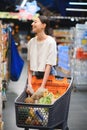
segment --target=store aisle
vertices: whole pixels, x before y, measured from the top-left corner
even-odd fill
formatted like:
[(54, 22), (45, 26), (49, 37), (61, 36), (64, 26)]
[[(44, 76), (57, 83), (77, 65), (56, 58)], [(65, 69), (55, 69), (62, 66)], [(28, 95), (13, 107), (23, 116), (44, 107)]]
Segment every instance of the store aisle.
[[(87, 85), (85, 89), (85, 87), (83, 88), (84, 87), (79, 88), (77, 92), (73, 92), (72, 90), (71, 99), (70, 105), (69, 116), (68, 120), (69, 128), (71, 130), (87, 130)], [(15, 99), (23, 90), (25, 86), (27, 77), (27, 69), (26, 62), (25, 60), (25, 64), (20, 78), (18, 82), (12, 82), (12, 80), (9, 84), (7, 94), (7, 102), (5, 104), (5, 109), (3, 109), (3, 116), (4, 126), (4, 130), (23, 130), (23, 128), (19, 128), (16, 126), (15, 115), (15, 107), (14, 103)]]
[(27, 65), (25, 59), (25, 57), (23, 57), (25, 62), (21, 75), (19, 80), (15, 82), (11, 81), (9, 83), (7, 92), (6, 96), (7, 94), (7, 102), (5, 103), (5, 107), (3, 111), (3, 116), (4, 126), (4, 130), (20, 130), (20, 128), (17, 128), (15, 118), (15, 107), (14, 103), (15, 99), (18, 95), (20, 95), (24, 88), (26, 83), (27, 77)]

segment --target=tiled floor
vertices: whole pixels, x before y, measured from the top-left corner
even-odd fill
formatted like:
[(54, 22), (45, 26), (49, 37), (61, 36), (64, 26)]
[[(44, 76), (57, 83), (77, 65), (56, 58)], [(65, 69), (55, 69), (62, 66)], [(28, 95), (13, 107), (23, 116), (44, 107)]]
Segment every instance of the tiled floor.
[[(72, 90), (71, 97), (70, 106), (68, 120), (69, 130), (87, 130), (87, 86), (83, 87), (84, 86), (80, 86), (78, 87), (77, 88), (77, 92), (73, 92)], [(3, 110), (3, 116), (4, 126), (4, 130), (23, 130), (23, 128), (19, 128), (16, 126), (15, 113), (15, 107), (14, 103), (15, 99), (23, 90), (25, 86), (27, 77), (27, 68), (26, 63), (25, 61), (25, 65), (24, 67), (20, 78), (19, 81), (15, 82), (10, 81), (8, 88), (7, 95), (7, 102), (5, 104), (5, 108)]]

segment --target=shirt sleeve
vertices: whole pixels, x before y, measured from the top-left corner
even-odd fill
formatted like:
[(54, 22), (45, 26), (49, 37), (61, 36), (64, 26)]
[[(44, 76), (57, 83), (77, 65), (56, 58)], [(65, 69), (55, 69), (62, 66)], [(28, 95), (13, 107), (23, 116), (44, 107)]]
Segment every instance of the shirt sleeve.
[(56, 41), (54, 39), (53, 42), (51, 42), (50, 46), (49, 46), (47, 59), (46, 64), (51, 64), (49, 65), (55, 66), (57, 62), (57, 50)]

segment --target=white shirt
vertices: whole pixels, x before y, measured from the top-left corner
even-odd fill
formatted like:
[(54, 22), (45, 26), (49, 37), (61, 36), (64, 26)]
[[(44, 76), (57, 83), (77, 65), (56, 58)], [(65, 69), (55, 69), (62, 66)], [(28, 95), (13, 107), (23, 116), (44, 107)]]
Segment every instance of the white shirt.
[(46, 39), (42, 41), (41, 42), (37, 40), (37, 37), (32, 38), (29, 42), (28, 45), (28, 52), (27, 59), (30, 63), (30, 70), (35, 71), (40, 71), (44, 72), (45, 70), (46, 63), (47, 64), (52, 65), (52, 66), (56, 65), (57, 55), (56, 41), (55, 41), (53, 37), (49, 36), (48, 35), (47, 39)]

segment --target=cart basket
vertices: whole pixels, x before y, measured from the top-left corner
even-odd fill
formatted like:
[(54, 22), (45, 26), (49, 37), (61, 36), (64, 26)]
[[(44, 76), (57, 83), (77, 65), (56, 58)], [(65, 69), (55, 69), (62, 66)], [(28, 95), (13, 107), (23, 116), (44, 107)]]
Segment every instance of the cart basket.
[(66, 130), (68, 128), (67, 123), (68, 116), (69, 110), (70, 99), (72, 87), (72, 83), (73, 79), (71, 78), (69, 78), (68, 81), (69, 81), (69, 85), (65, 93), (57, 99), (54, 103), (50, 105), (34, 104), (25, 103), (24, 100), (27, 96), (25, 89), (21, 94), (21, 95), (18, 96), (15, 101), (15, 105), (16, 121), (16, 125), (19, 127), (25, 128), (25, 130), (28, 130), (29, 128), (38, 129), (47, 129), (51, 130), (53, 128), (58, 128), (58, 129), (60, 128), (64, 130)]

